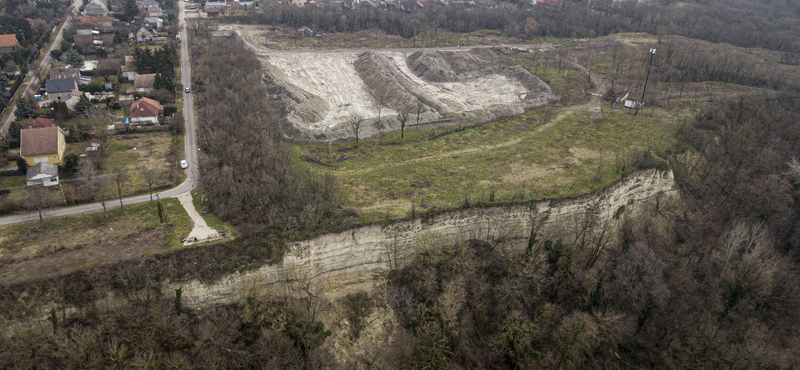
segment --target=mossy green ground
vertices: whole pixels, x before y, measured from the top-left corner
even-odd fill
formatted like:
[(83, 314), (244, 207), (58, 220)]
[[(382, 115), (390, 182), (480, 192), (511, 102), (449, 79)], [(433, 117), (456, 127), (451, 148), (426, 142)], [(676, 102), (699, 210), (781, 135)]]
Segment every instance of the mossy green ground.
[(671, 144), (675, 125), (674, 120), (631, 115), (622, 110), (604, 112), (602, 119), (585, 111), (562, 111), (547, 107), (429, 140), (433, 130), (406, 131), (402, 140), (398, 131), (378, 138), (332, 145), (330, 155), (327, 145), (298, 145), (298, 163), (302, 154), (313, 155), (326, 162), (332, 162), (344, 155), (352, 157), (332, 167), (302, 162), (306, 165), (336, 174), (342, 184), (341, 202), (361, 210), (364, 223), (409, 216), (413, 200), (417, 211), (432, 207), (450, 209), (464, 205), (468, 199), (471, 204), (576, 196), (609, 186), (633, 168), (629, 165), (625, 171), (617, 171), (617, 152), (623, 150), (629, 158), (631, 151), (664, 148)]

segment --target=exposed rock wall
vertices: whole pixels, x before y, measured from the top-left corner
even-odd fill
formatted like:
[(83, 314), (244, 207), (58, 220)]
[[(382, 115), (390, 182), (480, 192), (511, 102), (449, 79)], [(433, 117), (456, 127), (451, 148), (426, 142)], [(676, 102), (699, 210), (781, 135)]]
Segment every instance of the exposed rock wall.
[[(418, 244), (429, 237), (452, 242), (476, 238), (494, 241), (504, 248), (525, 248), (530, 233), (532, 208), (524, 205), (506, 207), (478, 208), (444, 213), (427, 220), (402, 221), (386, 226), (372, 225), (333, 234), (326, 234), (312, 239), (291, 244), (281, 264), (266, 265), (257, 270), (232, 274), (212, 284), (204, 284), (198, 281), (164, 286), (169, 291), (181, 285), (185, 304), (191, 306), (205, 306), (230, 303), (248, 282), (257, 281), (270, 284), (301, 280), (314, 283), (324, 293), (333, 294), (354, 285), (367, 283), (388, 272), (390, 268), (410, 260)], [(658, 203), (661, 199), (677, 196), (672, 173), (652, 170), (632, 175), (598, 195), (577, 199), (536, 202), (535, 207), (539, 214), (550, 213), (542, 231), (544, 236), (569, 238), (569, 228), (573, 221), (590, 207), (597, 207), (601, 218), (615, 223), (614, 216), (623, 209), (627, 212), (641, 211)], [(554, 230), (566, 230), (566, 235), (554, 235)]]

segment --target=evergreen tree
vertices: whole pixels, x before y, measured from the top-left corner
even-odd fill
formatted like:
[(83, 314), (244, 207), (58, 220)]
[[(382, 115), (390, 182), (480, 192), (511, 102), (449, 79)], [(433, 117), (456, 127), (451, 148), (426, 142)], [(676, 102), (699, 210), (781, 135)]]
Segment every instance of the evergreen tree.
[(28, 118), (35, 118), (37, 117), (34, 105), (30, 100), (30, 98), (22, 97), (17, 101), (16, 106), (17, 110), (15, 111), (15, 115), (17, 119)]
[(28, 173), (27, 172), (28, 166), (26, 160), (23, 158), (18, 158), (16, 162), (18, 169), (18, 170), (24, 174)]
[(154, 57), (150, 49), (145, 48), (141, 48), (137, 46), (132, 50), (132, 55), (134, 59), (134, 65), (136, 69), (139, 74), (144, 74), (153, 73), (153, 61)]
[(124, 4), (123, 11), (129, 20), (133, 20), (135, 18), (139, 16), (139, 9), (135, 1), (136, 0), (126, 0)]
[(164, 90), (173, 91), (175, 90), (174, 81), (173, 79), (166, 77), (159, 73), (155, 76), (154, 85), (155, 90)]
[(91, 103), (89, 99), (84, 95), (81, 95), (80, 100), (75, 104), (74, 108), (74, 112), (78, 115), (80, 115), (84, 117), (87, 117), (91, 107)]
[(52, 105), (51, 118), (58, 121), (62, 121), (69, 117), (69, 110), (66, 102), (54, 102)]
[(113, 44), (116, 45), (125, 44), (123, 43), (127, 42), (127, 38), (121, 33), (119, 29), (115, 29), (113, 40)]
[(84, 65), (84, 60), (82, 56), (78, 53), (76, 49), (73, 48), (68, 51), (67, 52), (64, 60), (69, 66), (77, 68), (82, 68)]

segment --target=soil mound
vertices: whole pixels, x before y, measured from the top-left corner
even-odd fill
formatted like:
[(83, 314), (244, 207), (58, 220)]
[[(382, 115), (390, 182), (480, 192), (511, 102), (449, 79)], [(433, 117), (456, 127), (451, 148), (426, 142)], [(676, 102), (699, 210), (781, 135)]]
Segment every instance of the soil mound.
[(434, 82), (454, 82), (459, 80), (459, 76), (454, 72), (447, 61), (441, 53), (436, 51), (425, 50), (413, 53), (408, 57), (407, 62), (410, 69), (417, 75), (427, 81)]
[(387, 106), (401, 112), (416, 109), (418, 101), (424, 104), (423, 111), (429, 111), (432, 104), (431, 99), (426, 99), (421, 92), (411, 87), (409, 81), (405, 81), (391, 60), (384, 55), (378, 54), (371, 51), (367, 51), (359, 55), (354, 64), (355, 68), (362, 80), (368, 88), (373, 96), (380, 97)]
[(429, 82), (456, 82), (499, 73), (502, 69), (502, 65), (506, 64), (499, 55), (490, 49), (482, 48), (477, 48), (466, 51), (437, 51), (427, 50), (415, 52), (408, 57), (407, 62), (409, 67), (416, 75)]

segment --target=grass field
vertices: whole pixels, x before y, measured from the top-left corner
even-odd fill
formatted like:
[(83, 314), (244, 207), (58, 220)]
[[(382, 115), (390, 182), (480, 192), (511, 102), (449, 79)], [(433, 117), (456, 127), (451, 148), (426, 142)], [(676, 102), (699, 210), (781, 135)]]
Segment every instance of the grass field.
[(304, 145), (298, 147), (298, 162), (303, 155), (315, 156), (324, 162), (331, 163), (344, 156), (352, 157), (333, 167), (307, 163), (306, 165), (334, 173), (342, 182), (341, 201), (346, 205), (356, 207), (362, 212), (364, 223), (409, 216), (413, 200), (417, 211), (434, 207), (448, 209), (471, 203), (502, 202), (581, 195), (612, 184), (623, 174), (616, 169), (617, 152), (622, 151), (628, 159), (632, 153), (645, 148), (658, 149), (670, 145), (675, 125), (672, 120), (642, 115), (634, 116), (622, 111), (606, 112), (603, 119), (594, 119), (590, 113), (581, 111), (561, 111), (548, 107), (533, 110), (524, 114), (431, 139), (432, 130), (407, 131), (403, 140), (398, 133), (385, 134), (380, 138), (361, 141), (357, 146), (353, 142), (334, 144), (328, 154), (328, 145)]
[[(105, 172), (109, 173), (115, 166), (120, 165), (124, 167), (129, 176), (123, 191), (123, 197), (147, 191), (147, 183), (142, 173), (142, 167), (152, 168), (158, 172), (157, 180), (153, 185), (155, 186), (169, 184), (167, 155), (173, 139), (170, 132), (147, 132), (132, 134), (111, 136), (106, 141), (108, 156), (105, 160)], [(84, 143), (71, 143), (68, 149), (68, 153), (74, 153), (78, 154), (85, 153), (85, 148), (89, 145), (89, 141)]]
[(180, 240), (188, 235), (192, 226), (190, 219), (177, 199), (161, 199), (168, 216), (168, 222), (159, 222), (156, 203), (146, 203), (111, 209), (107, 220), (102, 211), (86, 214), (50, 219), (46, 219), (43, 223), (32, 222), (0, 228), (0, 282), (9, 283), (67, 272), (84, 267), (108, 263), (176, 249), (182, 247)]

